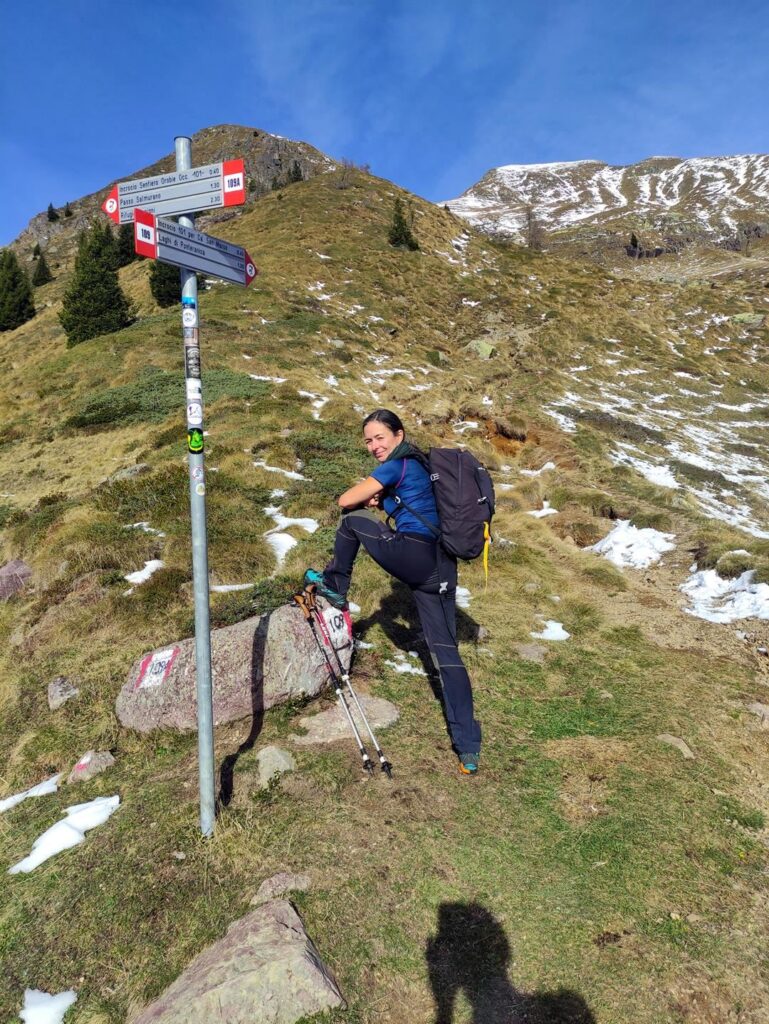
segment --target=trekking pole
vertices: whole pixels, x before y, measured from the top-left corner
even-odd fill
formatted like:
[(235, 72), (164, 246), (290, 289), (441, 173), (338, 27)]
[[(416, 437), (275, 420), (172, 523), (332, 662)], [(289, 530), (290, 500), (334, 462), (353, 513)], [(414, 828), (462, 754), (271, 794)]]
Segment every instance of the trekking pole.
[(334, 685), (335, 692), (352, 731), (362, 759), (362, 766), (369, 774), (373, 774), (373, 764), (365, 747), (351, 713), (343, 692), (340, 678), (336, 672), (320, 640), (314, 623), (310, 606), (304, 593), (293, 594), (293, 599), (302, 612), (311, 629), (317, 645), (324, 659), (328, 673)]
[(387, 774), (388, 778), (392, 778), (392, 765), (386, 758), (380, 746), (369, 722), (356, 692), (352, 685), (349, 674), (344, 668), (338, 653), (332, 642), (326, 623), (317, 606), (314, 589), (306, 588), (307, 604), (311, 612), (315, 614), (322, 635), (325, 643), (334, 652), (334, 656), (338, 666), (338, 674), (346, 685), (353, 699), (370, 737), (380, 763), (381, 771)]

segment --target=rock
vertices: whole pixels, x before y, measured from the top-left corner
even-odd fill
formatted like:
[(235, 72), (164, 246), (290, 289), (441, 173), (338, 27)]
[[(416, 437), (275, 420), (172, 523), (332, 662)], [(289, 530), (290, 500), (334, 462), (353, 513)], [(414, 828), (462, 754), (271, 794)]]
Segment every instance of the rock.
[(606, 700), (614, 700), (614, 695), (609, 691), (604, 689), (600, 691), (598, 695), (601, 699)]
[(488, 360), (495, 354), (496, 350), (494, 346), (482, 338), (471, 340), (465, 347), (466, 351), (474, 353), (480, 358), (484, 360)]
[[(278, 704), (297, 698), (317, 695), (327, 683), (328, 675), (325, 663), (309, 628), (296, 606), (285, 605), (266, 615), (253, 617), (237, 624), (212, 631), (213, 724), (218, 725), (251, 716)], [(117, 699), (116, 712), (122, 725), (144, 733), (161, 727), (191, 732), (197, 728), (197, 708), (195, 678), (195, 645), (192, 637), (147, 654), (135, 662)], [(343, 615), (323, 602), (319, 601), (343, 665), (349, 667), (352, 643)]]
[(32, 568), (21, 560), (15, 559), (0, 567), (0, 601), (6, 601), (17, 593), (24, 589), (32, 574)]
[(48, 684), (48, 702), (50, 710), (57, 710), (69, 700), (79, 694), (79, 689), (70, 683), (66, 677), (62, 676), (58, 676)]
[(673, 736), (669, 734), (661, 734), (656, 737), (658, 741), (665, 743), (674, 747), (679, 750), (685, 759), (694, 759), (695, 756), (686, 743), (681, 738)]
[(133, 1020), (132, 1024), (291, 1024), (304, 1017), (346, 1005), (335, 980), (309, 938), (297, 913), (287, 900), (274, 900), (263, 905), (231, 925), (224, 937), (202, 952), (156, 1001)]
[(251, 906), (258, 906), (290, 891), (305, 891), (310, 888), (310, 879), (308, 875), (285, 872), (281, 872), (262, 882), (256, 894), (251, 901)]
[[(290, 737), (296, 744), (303, 745), (330, 743), (340, 739), (351, 738), (351, 729), (344, 713), (338, 704), (328, 710), (312, 716), (305, 716), (299, 719), (299, 725), (308, 730), (306, 735)], [(383, 729), (396, 722), (399, 717), (398, 709), (387, 700), (365, 695), (358, 695), (367, 718), (373, 729)], [(352, 706), (353, 717), (362, 735), (368, 734), (357, 710)]]
[(737, 323), (747, 325), (745, 326), (759, 327), (763, 325), (765, 321), (765, 314), (745, 312), (731, 316), (731, 320)]
[(68, 784), (87, 781), (115, 764), (115, 759), (109, 751), (98, 751), (88, 750), (75, 765), (67, 779)]
[(535, 643), (518, 643), (515, 646), (519, 656), (521, 659), (531, 661), (540, 664), (544, 663), (547, 652), (547, 648)]
[(260, 750), (257, 756), (259, 783), (261, 789), (267, 788), (273, 777), (296, 769), (296, 761), (290, 753), (276, 746), (268, 746)]
[(129, 480), (145, 474), (151, 472), (151, 465), (144, 463), (138, 463), (132, 466), (125, 467), (112, 475), (107, 480), (108, 484), (124, 480)]
[(769, 727), (769, 705), (759, 702), (754, 702), (748, 706), (748, 710), (759, 717), (762, 727)]
[(540, 583), (536, 581), (532, 580), (524, 584), (523, 587), (524, 592), (529, 593), (535, 593), (541, 589)]

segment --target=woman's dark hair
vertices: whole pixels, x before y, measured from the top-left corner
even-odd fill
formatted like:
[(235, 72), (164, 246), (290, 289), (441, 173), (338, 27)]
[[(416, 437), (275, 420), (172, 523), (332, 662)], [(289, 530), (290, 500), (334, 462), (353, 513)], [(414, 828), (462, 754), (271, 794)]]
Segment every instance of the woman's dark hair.
[(362, 429), (371, 422), (379, 422), (386, 426), (395, 434), (399, 431), (403, 431), (405, 437), (405, 429), (401, 420), (395, 413), (387, 409), (380, 408), (375, 410), (366, 417), (363, 422)]

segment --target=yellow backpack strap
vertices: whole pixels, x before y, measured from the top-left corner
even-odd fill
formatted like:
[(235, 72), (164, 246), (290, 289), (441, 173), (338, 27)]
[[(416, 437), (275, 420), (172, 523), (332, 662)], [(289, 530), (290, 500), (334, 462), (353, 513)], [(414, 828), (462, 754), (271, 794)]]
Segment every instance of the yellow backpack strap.
[(483, 562), (485, 577), (485, 589), (487, 589), (488, 583), (488, 560), (489, 548), (491, 539), (489, 525), (486, 521), (484, 524), (484, 539)]

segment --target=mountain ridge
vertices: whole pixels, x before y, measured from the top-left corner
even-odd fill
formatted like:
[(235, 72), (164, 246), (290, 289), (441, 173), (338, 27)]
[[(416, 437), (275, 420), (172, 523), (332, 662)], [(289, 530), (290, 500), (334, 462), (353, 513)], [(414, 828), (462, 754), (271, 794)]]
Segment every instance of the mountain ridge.
[(493, 168), (457, 198), (446, 201), (447, 207), (482, 230), (524, 238), (527, 209), (531, 209), (544, 230), (555, 233), (586, 228), (619, 229), (633, 221), (650, 230), (693, 234), (718, 241), (734, 234), (742, 223), (759, 224), (769, 220), (769, 190), (766, 185), (769, 168), (769, 156), (762, 154), (742, 154), (733, 156), (682, 158), (654, 156), (630, 165), (613, 165), (594, 159), (532, 164), (508, 164)]

